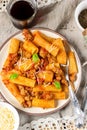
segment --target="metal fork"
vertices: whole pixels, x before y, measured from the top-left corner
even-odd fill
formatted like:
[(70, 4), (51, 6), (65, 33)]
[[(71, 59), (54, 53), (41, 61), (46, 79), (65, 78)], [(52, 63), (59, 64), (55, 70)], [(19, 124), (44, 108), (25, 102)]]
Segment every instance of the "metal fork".
[[(72, 103), (73, 107), (73, 111), (76, 118), (75, 119), (75, 123), (76, 127), (80, 128), (81, 127), (84, 125), (84, 121), (85, 115), (83, 111), (81, 110), (79, 102), (73, 89), (71, 88), (73, 88), (71, 82), (69, 78), (68, 68), (69, 64), (69, 60), (67, 58), (67, 64), (66, 65), (62, 65), (66, 67), (66, 78), (69, 84), (69, 91), (70, 99)], [(65, 39), (64, 42), (63, 41), (66, 51), (67, 55), (67, 57), (69, 53), (71, 49), (70, 50), (70, 46), (69, 46), (67, 41)]]
[(69, 92), (71, 101), (73, 105), (73, 111), (76, 118), (75, 119), (75, 124), (77, 128), (79, 128), (83, 126), (84, 124), (84, 118), (85, 116), (83, 111), (81, 110), (80, 105), (75, 93), (74, 92), (72, 88), (71, 83), (69, 78), (68, 69), (68, 64), (69, 64), (67, 60), (67, 65), (65, 65), (66, 69), (66, 78), (69, 84)]

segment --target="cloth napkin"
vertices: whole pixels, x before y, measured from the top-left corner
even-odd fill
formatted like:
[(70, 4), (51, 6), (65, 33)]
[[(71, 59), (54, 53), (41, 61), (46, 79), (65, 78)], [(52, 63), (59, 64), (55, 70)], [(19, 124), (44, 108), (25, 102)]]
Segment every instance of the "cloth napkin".
[[(61, 0), (37, 0), (37, 7), (39, 8), (43, 7), (48, 6), (57, 2), (63, 1)], [(10, 1), (11, 0), (0, 0), (0, 12), (6, 11), (6, 7), (7, 5)]]

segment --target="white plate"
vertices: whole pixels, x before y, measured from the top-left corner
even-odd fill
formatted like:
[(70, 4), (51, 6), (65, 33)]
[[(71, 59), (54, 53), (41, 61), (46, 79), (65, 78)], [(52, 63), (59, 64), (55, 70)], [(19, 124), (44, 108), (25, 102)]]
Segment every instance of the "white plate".
[[(58, 100), (58, 106), (55, 108), (46, 109), (33, 107), (31, 108), (23, 108), (11, 93), (10, 93), (1, 80), (0, 81), (0, 89), (2, 94), (3, 94), (7, 101), (11, 103), (12, 105), (21, 110), (28, 113), (28, 114), (39, 115), (47, 114), (55, 112), (60, 109), (67, 105), (68, 104), (70, 100), (69, 98), (65, 100)], [(8, 47), (10, 38), (15, 37), (21, 40), (23, 40), (23, 36), (21, 32), (19, 32), (17, 33), (11, 37), (5, 42), (3, 47), (2, 48), (0, 52), (0, 71), (1, 71), (3, 64), (7, 56), (8, 52)], [(81, 75), (82, 71), (81, 68), (81, 64), (77, 53), (71, 45), (70, 46), (73, 51), (74, 51), (76, 59), (78, 66), (78, 71), (79, 69), (77, 76), (77, 80), (75, 82), (76, 91), (77, 91), (80, 85), (81, 79)], [(32, 31), (36, 30), (40, 30), (41, 32), (46, 34), (47, 35), (55, 38), (59, 38), (59, 37), (63, 39), (65, 39), (63, 36), (49, 29), (41, 28), (35, 28), (31, 29)]]

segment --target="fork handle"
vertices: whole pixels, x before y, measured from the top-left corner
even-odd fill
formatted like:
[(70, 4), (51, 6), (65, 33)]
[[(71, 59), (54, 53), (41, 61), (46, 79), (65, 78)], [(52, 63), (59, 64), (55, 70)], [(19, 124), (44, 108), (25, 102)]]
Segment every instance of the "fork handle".
[(83, 111), (87, 111), (87, 85), (86, 83), (85, 89), (83, 101), (82, 105), (82, 109)]
[(79, 114), (83, 113), (83, 112), (80, 107), (79, 102), (76, 96), (71, 87), (71, 86), (70, 84), (69, 89), (71, 101), (73, 105), (74, 111), (74, 113), (79, 115)]

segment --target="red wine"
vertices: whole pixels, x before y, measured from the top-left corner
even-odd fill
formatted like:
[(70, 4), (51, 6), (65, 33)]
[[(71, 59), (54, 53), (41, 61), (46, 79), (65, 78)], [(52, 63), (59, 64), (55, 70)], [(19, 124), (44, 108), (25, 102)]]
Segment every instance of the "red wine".
[(12, 16), (16, 19), (21, 20), (25, 20), (32, 16), (34, 13), (34, 9), (30, 3), (26, 1), (18, 1), (14, 3), (11, 8), (10, 12), (11, 16)]

